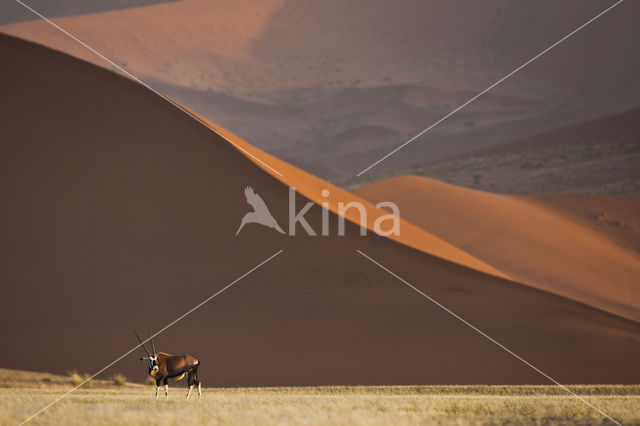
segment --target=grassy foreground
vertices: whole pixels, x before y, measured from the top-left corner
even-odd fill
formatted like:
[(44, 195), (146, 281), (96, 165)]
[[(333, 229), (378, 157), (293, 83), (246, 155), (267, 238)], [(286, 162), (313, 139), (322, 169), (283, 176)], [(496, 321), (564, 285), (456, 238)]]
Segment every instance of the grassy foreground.
[[(433, 386), (252, 388), (205, 389), (200, 400), (192, 395), (190, 401), (184, 401), (185, 387), (170, 386), (169, 400), (152, 398), (153, 386), (126, 386), (116, 388), (91, 388), (78, 390), (32, 420), (30, 424), (63, 424), (67, 425), (104, 424), (132, 424), (136, 425), (161, 424), (246, 424), (251, 425), (274, 424), (371, 424), (378, 425), (431, 423), (452, 424), (607, 424), (606, 419), (582, 402), (553, 386)], [(602, 410), (624, 424), (640, 424), (640, 386), (572, 386), (571, 389)], [(17, 424), (56, 398), (69, 388), (55, 387), (41, 388), (0, 388), (0, 424)]]

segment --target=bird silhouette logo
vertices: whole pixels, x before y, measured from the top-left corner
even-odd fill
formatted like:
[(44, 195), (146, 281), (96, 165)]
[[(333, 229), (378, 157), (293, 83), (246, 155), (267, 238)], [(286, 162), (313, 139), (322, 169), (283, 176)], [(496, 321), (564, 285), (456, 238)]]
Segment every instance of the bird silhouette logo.
[(242, 219), (241, 223), (236, 233), (236, 237), (247, 223), (257, 223), (276, 230), (281, 234), (285, 233), (275, 220), (262, 198), (254, 191), (252, 187), (246, 186), (244, 191), (247, 202), (253, 209), (253, 211), (246, 213)]

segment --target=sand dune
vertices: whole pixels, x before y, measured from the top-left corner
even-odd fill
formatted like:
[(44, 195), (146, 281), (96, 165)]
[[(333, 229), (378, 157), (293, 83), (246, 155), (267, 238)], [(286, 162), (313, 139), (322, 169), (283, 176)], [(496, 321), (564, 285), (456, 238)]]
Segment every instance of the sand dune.
[[(53, 17), (68, 16), (102, 12), (109, 10), (115, 10), (134, 7), (140, 7), (176, 0), (111, 0), (107, 2), (100, 0), (58, 0), (54, 2), (47, 0), (32, 0), (27, 3), (32, 8), (47, 17)], [(27, 9), (16, 1), (8, 2), (9, 1), (0, 3), (0, 25), (8, 24), (25, 21), (30, 21), (39, 19), (35, 14)]]
[[(497, 193), (514, 194), (603, 194), (627, 197), (640, 197), (640, 162), (638, 158), (640, 151), (640, 109), (635, 108), (621, 113), (590, 120), (483, 149), (467, 152), (446, 160), (423, 162), (405, 170), (394, 172), (394, 176), (409, 175), (422, 175), (455, 185)], [(335, 180), (345, 186), (355, 187), (391, 177), (387, 174), (374, 172), (364, 175), (364, 179), (346, 178)], [(614, 200), (611, 198), (592, 198), (596, 200)]]
[[(322, 205), (334, 213), (340, 214), (340, 202), (344, 205), (354, 202), (364, 205), (367, 215), (363, 217), (357, 209), (350, 209), (343, 212), (345, 218), (357, 225), (361, 224), (371, 231), (375, 230), (374, 223), (379, 219), (389, 214), (389, 211), (378, 208), (370, 202), (289, 164), (251, 145), (219, 126), (185, 106), (178, 104), (235, 144), (244, 152), (250, 154), (249, 158), (259, 167), (289, 187), (295, 188), (298, 193), (313, 201), (318, 205)], [(457, 247), (406, 221), (400, 220), (400, 233), (388, 235), (388, 238), (431, 255), (501, 278), (509, 278), (506, 274), (472, 256)], [(330, 191), (327, 196), (323, 196), (322, 190)]]
[[(135, 74), (159, 86), (166, 93), (261, 148), (313, 172), (324, 172), (326, 177), (355, 174), (587, 20), (603, 9), (601, 0), (517, 2), (506, 0), (406, 1), (400, 6), (386, 0), (307, 2), (295, 0), (235, 1), (182, 0), (177, 2), (55, 19), (57, 23)], [(396, 170), (465, 153), (583, 120), (638, 106), (640, 91), (636, 76), (640, 69), (633, 42), (640, 34), (634, 18), (640, 11), (640, 4), (625, 1), (619, 8), (548, 54), (437, 127), (418, 141), (376, 167), (378, 171)], [(42, 21), (3, 26), (0, 31), (41, 43), (102, 66), (108, 65)], [(370, 126), (382, 128), (373, 138), (361, 130)]]
[[(281, 158), (287, 158), (297, 166), (321, 177), (355, 173), (354, 164), (375, 160), (397, 146), (398, 142), (411, 136), (426, 122), (439, 119), (448, 106), (464, 102), (476, 93), (472, 91), (426, 88), (419, 85), (390, 85), (382, 87), (360, 87), (323, 89), (319, 88), (283, 90), (273, 94), (273, 101), (229, 95), (224, 93), (178, 87), (158, 81), (154, 83), (157, 88), (196, 110), (206, 117), (214, 117), (216, 122), (224, 123), (224, 127), (248, 140), (255, 140), (260, 148)], [(434, 161), (510, 137), (516, 138), (533, 129), (539, 130), (540, 124), (532, 113), (542, 105), (540, 101), (493, 94), (487, 94), (470, 113), (462, 113), (451, 118), (450, 127), (433, 130), (438, 141), (430, 141), (429, 161)], [(515, 119), (520, 123), (516, 130), (508, 127)], [(557, 118), (550, 118), (545, 126), (552, 126)]]
[(614, 141), (625, 140), (638, 137), (640, 133), (640, 108), (635, 108), (616, 114), (592, 119), (575, 124), (555, 129), (551, 131), (540, 133), (477, 151), (471, 154), (478, 156), (482, 155), (520, 152), (529, 149), (542, 149), (567, 145), (579, 141), (610, 143)]
[(640, 253), (640, 198), (635, 198), (589, 195), (535, 195), (526, 198), (540, 204), (549, 209), (557, 211), (565, 217), (581, 225), (601, 234), (610, 240), (623, 247)]
[[(640, 255), (611, 241), (606, 235), (585, 226), (586, 217), (575, 219), (583, 210), (579, 198), (558, 196), (552, 197), (534, 197), (499, 195), (458, 187), (422, 177), (408, 176), (386, 180), (356, 189), (354, 193), (373, 202), (389, 199), (397, 202), (405, 219), (473, 254), (518, 281), (548, 291), (565, 296), (640, 322)], [(599, 209), (606, 213), (609, 204), (616, 211), (615, 216), (625, 217), (634, 216), (637, 220), (638, 202), (634, 199), (600, 198), (592, 200), (601, 202)], [(631, 228), (626, 231), (632, 235), (638, 232)], [(574, 214), (562, 214), (569, 209)]]
[[(176, 81), (189, 87), (192, 79), (199, 78), (199, 72), (191, 67), (216, 69), (215, 62), (221, 60), (236, 62), (247, 58), (251, 44), (263, 30), (270, 16), (281, 4), (280, 0), (257, 1), (249, 0), (234, 3), (218, 2), (213, 3), (205, 0), (189, 0), (157, 4), (152, 6), (111, 11), (95, 14), (56, 18), (55, 22), (99, 51), (137, 73), (142, 77)], [(101, 66), (111, 66), (42, 20), (3, 26), (3, 32), (34, 40)], [(191, 58), (201, 58), (197, 63)]]
[[(203, 362), (199, 372), (205, 385), (396, 384), (423, 383), (545, 383), (545, 379), (433, 305), (355, 252), (362, 250), (564, 383), (636, 383), (640, 380), (638, 324), (562, 297), (511, 282), (371, 234), (362, 238), (356, 225), (347, 222), (347, 236), (308, 237), (300, 230), (294, 238), (253, 224), (234, 236), (241, 218), (248, 210), (242, 188), (252, 184), (281, 224), (286, 224), (288, 187), (293, 182), (300, 188), (299, 201), (303, 203), (321, 183), (267, 156), (262, 157), (285, 175), (277, 178), (259, 167), (236, 148), (160, 98), (131, 81), (103, 69), (40, 46), (2, 35), (0, 46), (13, 60), (0, 70), (0, 118), (2, 131), (0, 165), (0, 281), (4, 301), (0, 316), (3, 347), (2, 366), (58, 373), (74, 368), (82, 372), (95, 371), (135, 345), (131, 328), (157, 330), (282, 248), (282, 253), (161, 335), (156, 341), (159, 351), (194, 354)], [(104, 374), (123, 373), (131, 379), (143, 379), (147, 373), (134, 352)], [(316, 230), (323, 219), (317, 205), (306, 216)]]

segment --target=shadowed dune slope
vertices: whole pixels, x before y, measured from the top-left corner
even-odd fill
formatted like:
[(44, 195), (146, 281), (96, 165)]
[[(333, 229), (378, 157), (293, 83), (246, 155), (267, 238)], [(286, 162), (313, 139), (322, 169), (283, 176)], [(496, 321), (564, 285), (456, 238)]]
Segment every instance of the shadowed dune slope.
[[(638, 254), (615, 243), (606, 235), (585, 226), (584, 221), (563, 213), (563, 209), (580, 210), (578, 197), (532, 197), (499, 195), (458, 187), (418, 176), (405, 176), (378, 182), (355, 190), (356, 194), (373, 202), (380, 200), (393, 200), (397, 202), (405, 219), (464, 249), (520, 282), (576, 300), (634, 320), (640, 321), (640, 258)], [(637, 200), (611, 198), (617, 216), (637, 215)], [(602, 212), (607, 210), (608, 198), (600, 197)], [(550, 204), (558, 207), (550, 210)], [(629, 233), (637, 232), (630, 228)]]
[[(14, 59), (0, 70), (1, 149), (0, 164), (0, 282), (4, 302), (0, 315), (0, 332), (3, 342), (2, 367), (59, 372), (74, 368), (82, 372), (95, 372), (136, 345), (131, 329), (156, 331), (281, 249), (281, 253), (156, 338), (158, 351), (193, 354), (201, 360), (200, 376), (205, 385), (399, 384), (426, 383), (545, 383), (545, 379), (355, 252), (362, 250), (563, 383), (636, 383), (640, 380), (638, 324), (576, 302), (474, 270), (378, 236), (358, 236), (359, 228), (348, 221), (346, 236), (309, 237), (299, 228), (294, 238), (251, 223), (235, 236), (241, 217), (249, 211), (242, 189), (249, 184), (259, 193), (281, 225), (286, 224), (288, 188), (223, 139), (144, 88), (113, 73), (43, 47), (1, 35), (0, 48)], [(131, 379), (144, 379), (146, 371), (137, 358), (143, 353), (138, 349), (104, 373), (122, 372)], [(320, 229), (321, 209), (315, 205), (305, 216), (315, 229)], [(331, 213), (330, 221), (335, 230), (337, 218)], [(308, 200), (298, 193), (299, 206)]]
[[(375, 224), (377, 220), (381, 220), (380, 231), (389, 231), (391, 223), (383, 217), (389, 217), (389, 211), (380, 209), (368, 201), (329, 183), (281, 160), (249, 144), (235, 135), (184, 106), (179, 106), (194, 115), (228, 140), (232, 142), (258, 166), (271, 175), (311, 200), (333, 212), (341, 215), (355, 224), (359, 224), (371, 231), (375, 230)], [(505, 274), (463, 251), (453, 245), (400, 218), (399, 233), (389, 233), (388, 238), (424, 252), (500, 278), (509, 278)], [(352, 203), (362, 204), (366, 212), (362, 214), (358, 208), (345, 208)], [(324, 190), (328, 190), (328, 195), (323, 195)]]

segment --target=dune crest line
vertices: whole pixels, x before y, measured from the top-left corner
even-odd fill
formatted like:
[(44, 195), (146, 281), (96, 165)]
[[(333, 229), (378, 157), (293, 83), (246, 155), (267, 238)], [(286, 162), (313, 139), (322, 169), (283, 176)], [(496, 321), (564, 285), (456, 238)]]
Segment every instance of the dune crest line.
[[(388, 213), (367, 200), (333, 185), (328, 182), (290, 164), (259, 149), (232, 133), (212, 122), (186, 106), (180, 104), (181, 109), (185, 109), (224, 136), (226, 140), (234, 140), (233, 146), (244, 148), (239, 151), (245, 155), (247, 151), (256, 155), (247, 157), (255, 163), (283, 183), (290, 187), (294, 187), (296, 191), (318, 204), (327, 203), (330, 211), (340, 216), (339, 203), (347, 203), (351, 201), (356, 201), (362, 204), (367, 210), (366, 223), (364, 224), (369, 230), (374, 231), (374, 223), (377, 218)], [(423, 252), (478, 271), (502, 278), (512, 280), (508, 275), (456, 246), (412, 224), (400, 217), (400, 236), (390, 235), (385, 237)], [(276, 176), (272, 170), (265, 168), (261, 162), (254, 161), (255, 157), (265, 158), (279, 169), (286, 172)], [(352, 210), (348, 210), (343, 216), (350, 222), (360, 225), (360, 216)], [(328, 190), (331, 195), (327, 198), (321, 196), (322, 190)]]
[[(113, 61), (75, 36), (20, 0), (14, 0), (32, 12), (52, 26), (102, 59), (107, 62), (128, 77), (152, 92), (183, 112), (199, 123), (207, 128), (233, 145), (235, 144), (226, 138), (208, 125), (199, 118), (183, 108), (177, 103), (172, 101), (167, 97), (142, 80)], [(242, 147), (236, 146), (236, 148), (242, 151), (263, 166), (269, 169), (274, 173), (280, 176), (282, 174), (263, 161), (252, 154), (244, 151)]]

